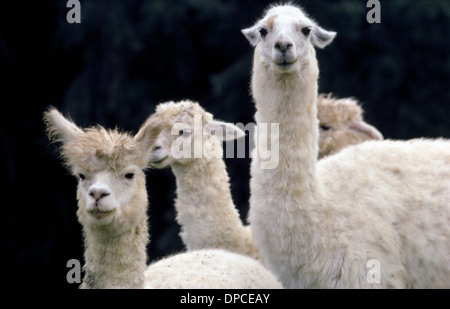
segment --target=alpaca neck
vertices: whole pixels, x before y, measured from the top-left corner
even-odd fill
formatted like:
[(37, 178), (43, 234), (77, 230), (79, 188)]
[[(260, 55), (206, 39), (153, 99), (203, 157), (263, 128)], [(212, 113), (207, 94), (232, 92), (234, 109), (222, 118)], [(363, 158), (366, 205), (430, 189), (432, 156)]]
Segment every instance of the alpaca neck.
[(147, 215), (143, 213), (139, 221), (127, 230), (117, 234), (111, 233), (109, 226), (94, 226), (84, 225), (85, 249), (85, 263), (84, 267), (85, 275), (81, 288), (142, 288), (144, 284), (144, 273), (147, 261), (146, 246), (148, 242)]
[(222, 158), (203, 158), (193, 160), (187, 165), (173, 164), (172, 169), (176, 177), (177, 187), (177, 198), (175, 204), (177, 212), (177, 220), (182, 229), (181, 235), (188, 249), (195, 249), (212, 247), (225, 248), (239, 250), (239, 246), (244, 247), (243, 243), (245, 238), (244, 235), (250, 231), (245, 229), (232, 200), (229, 184), (229, 178), (227, 173), (225, 164)]

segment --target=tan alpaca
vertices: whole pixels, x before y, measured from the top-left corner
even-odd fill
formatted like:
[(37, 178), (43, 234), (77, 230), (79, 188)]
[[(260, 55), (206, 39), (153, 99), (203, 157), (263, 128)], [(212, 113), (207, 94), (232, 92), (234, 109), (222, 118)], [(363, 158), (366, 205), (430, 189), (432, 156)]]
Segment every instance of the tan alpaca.
[(55, 108), (51, 108), (43, 115), (51, 140), (62, 142), (61, 151), (67, 167), (79, 181), (77, 191), (78, 208), (77, 217), (83, 227), (85, 246), (85, 276), (80, 288), (241, 288), (280, 288), (281, 286), (272, 274), (259, 263), (251, 258), (220, 250), (201, 250), (178, 254), (147, 266), (146, 246), (149, 240), (147, 221), (147, 197), (144, 171), (147, 166), (153, 143), (159, 133), (159, 126), (150, 126), (147, 121), (135, 136), (113, 130), (106, 130), (101, 127), (90, 128), (83, 130), (62, 115)]
[[(243, 131), (232, 124), (214, 120), (213, 115), (207, 112), (196, 102), (186, 100), (178, 102), (167, 102), (158, 105), (155, 112), (152, 116), (156, 123), (160, 123), (162, 128), (153, 148), (150, 161), (153, 167), (160, 168), (170, 166), (176, 178), (176, 195), (175, 206), (177, 213), (176, 218), (181, 227), (180, 235), (187, 249), (220, 248), (247, 255), (261, 261), (262, 258), (253, 240), (250, 227), (243, 224), (236, 209), (231, 196), (229, 179), (223, 159), (222, 140), (233, 140), (244, 135)], [(173, 146), (177, 140), (186, 140), (192, 150), (196, 146), (201, 148), (201, 156), (197, 157), (192, 156), (176, 158), (173, 154)], [(217, 155), (208, 155), (207, 150), (213, 146)], [(200, 120), (200, 127), (196, 127), (196, 117)], [(174, 130), (176, 124), (184, 124), (184, 126)], [(199, 141), (198, 146), (194, 144), (197, 139)]]
[(317, 97), (317, 115), (319, 122), (319, 159), (337, 152), (348, 146), (358, 144), (368, 140), (382, 140), (383, 136), (376, 128), (368, 124), (363, 120), (362, 113), (362, 109), (356, 100), (352, 98), (334, 98), (330, 94), (326, 95), (322, 94)]
[(279, 123), (279, 134), (275, 136), (258, 132), (257, 139), (279, 147), (279, 155), (276, 166), (268, 169), (256, 146), (251, 165), (251, 192), (249, 218), (254, 238), (268, 266), (278, 277), (286, 288), (450, 288), (450, 141), (441, 139), (435, 140), (420, 139), (407, 141), (368, 141), (342, 150), (318, 162), (319, 126), (317, 119), (317, 83), (319, 72), (314, 47), (323, 48), (333, 40), (335, 33), (322, 29), (299, 8), (292, 5), (270, 7), (255, 25), (242, 31), (254, 48), (251, 89), (256, 108), (255, 119), (258, 125)]

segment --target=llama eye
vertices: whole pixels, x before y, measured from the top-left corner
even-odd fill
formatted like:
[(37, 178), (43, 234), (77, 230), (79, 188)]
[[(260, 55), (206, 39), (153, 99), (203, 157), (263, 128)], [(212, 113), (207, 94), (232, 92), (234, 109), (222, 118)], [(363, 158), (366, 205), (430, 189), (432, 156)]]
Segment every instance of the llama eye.
[(325, 131), (328, 131), (330, 128), (330, 126), (324, 125), (320, 125), (320, 128)]
[(263, 28), (260, 28), (259, 33), (260, 31), (260, 35), (264, 38), (267, 34), (268, 33), (267, 29)]
[(125, 173), (125, 178), (127, 179), (131, 179), (130, 180), (134, 177), (134, 173), (127, 173), (126, 175)]
[(302, 33), (306, 36), (307, 36), (309, 35), (311, 31), (311, 27), (305, 27), (301, 29)]
[(81, 174), (78, 174), (79, 179), (81, 180), (85, 180), (86, 179), (85, 175), (80, 173)]

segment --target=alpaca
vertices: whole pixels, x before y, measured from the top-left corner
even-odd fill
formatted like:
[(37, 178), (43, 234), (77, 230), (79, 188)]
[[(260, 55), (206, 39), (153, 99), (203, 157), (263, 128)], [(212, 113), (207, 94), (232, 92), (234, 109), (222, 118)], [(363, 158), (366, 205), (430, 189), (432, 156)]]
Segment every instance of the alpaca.
[[(255, 25), (242, 31), (254, 49), (251, 89), (256, 108), (255, 119), (258, 124), (279, 123), (279, 133), (276, 137), (258, 131), (251, 167), (249, 220), (253, 235), (267, 266), (277, 275), (285, 288), (450, 288), (450, 141), (442, 139), (419, 139), (407, 141), (368, 141), (342, 150), (337, 154), (318, 160), (317, 84), (319, 71), (314, 47), (322, 48), (331, 43), (336, 34), (321, 28), (298, 7), (289, 4), (270, 7)], [(279, 146), (278, 166), (267, 168), (259, 154), (258, 140)]]
[[(223, 157), (222, 140), (231, 140), (242, 137), (245, 133), (239, 128), (232, 124), (214, 120), (213, 115), (205, 111), (197, 102), (187, 101), (169, 102), (158, 105), (152, 117), (158, 120), (154, 123), (164, 124), (155, 143), (150, 161), (153, 167), (160, 168), (170, 166), (175, 176), (177, 185), (175, 206), (177, 213), (176, 219), (181, 227), (180, 235), (187, 249), (220, 248), (246, 255), (262, 261), (261, 257), (251, 234), (251, 230), (248, 225), (244, 226), (235, 207), (231, 196), (229, 179)], [(202, 150), (213, 144), (218, 155), (210, 156), (202, 154), (196, 157), (192, 156), (176, 158), (173, 154), (172, 146), (179, 139), (186, 139), (191, 149), (195, 148), (194, 140), (200, 140), (199, 146)], [(183, 123), (186, 127), (179, 134), (171, 135), (174, 125)], [(196, 125), (196, 115), (199, 121)]]
[(50, 140), (62, 142), (61, 152), (67, 167), (78, 180), (77, 196), (78, 204), (77, 217), (83, 228), (85, 251), (84, 278), (80, 288), (141, 288), (145, 287), (178, 288), (193, 288), (197, 287), (220, 288), (281, 288), (280, 284), (274, 276), (258, 262), (251, 258), (220, 250), (196, 251), (174, 255), (147, 267), (146, 246), (149, 240), (147, 221), (147, 196), (144, 171), (147, 166), (153, 144), (159, 133), (160, 126), (151, 126), (147, 121), (134, 136), (114, 130), (106, 130), (100, 126), (83, 130), (53, 108), (43, 114)]
[(363, 120), (362, 113), (362, 109), (356, 100), (352, 98), (341, 98), (339, 99), (331, 97), (331, 94), (326, 95), (320, 94), (317, 99), (317, 115), (319, 122), (319, 159), (335, 153), (348, 146), (358, 144), (368, 140), (382, 140), (383, 136), (376, 128), (368, 124)]
[[(145, 288), (178, 289), (205, 289), (218, 288), (225, 289), (229, 288), (244, 289), (282, 289), (281, 284), (275, 279), (274, 275), (267, 270), (258, 262), (250, 257), (220, 249), (200, 249), (186, 252), (182, 254), (177, 254), (153, 263), (148, 267), (145, 273)], [(218, 262), (218, 260), (222, 260), (224, 255), (226, 256), (226, 262)], [(183, 269), (183, 273), (180, 273), (180, 269)]]

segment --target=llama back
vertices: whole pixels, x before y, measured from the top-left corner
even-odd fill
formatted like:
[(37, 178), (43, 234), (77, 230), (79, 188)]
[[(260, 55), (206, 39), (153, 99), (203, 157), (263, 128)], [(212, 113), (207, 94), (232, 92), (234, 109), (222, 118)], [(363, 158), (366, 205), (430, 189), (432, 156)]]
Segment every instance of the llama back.
[[(435, 140), (417, 139), (406, 142), (402, 141), (385, 141), (383, 147), (378, 147), (379, 141), (370, 141), (357, 146), (347, 148), (337, 155), (320, 161), (318, 165), (318, 170), (328, 201), (340, 201), (327, 205), (332, 209), (339, 208), (341, 216), (333, 219), (334, 233), (339, 233), (340, 239), (348, 239), (348, 255), (367, 255), (367, 261), (374, 259), (380, 263), (381, 274), (388, 281), (393, 280), (392, 287), (396, 286), (394, 278), (398, 278), (400, 282), (406, 282), (407, 287), (417, 287), (418, 281), (425, 287), (450, 287), (450, 203), (450, 142), (445, 140)], [(367, 247), (352, 248), (350, 244), (367, 243)], [(388, 270), (384, 265), (397, 265)], [(355, 165), (360, 167), (355, 175)], [(366, 233), (355, 233), (358, 229)], [(355, 241), (359, 237), (368, 239)], [(426, 265), (421, 270), (420, 265)]]

